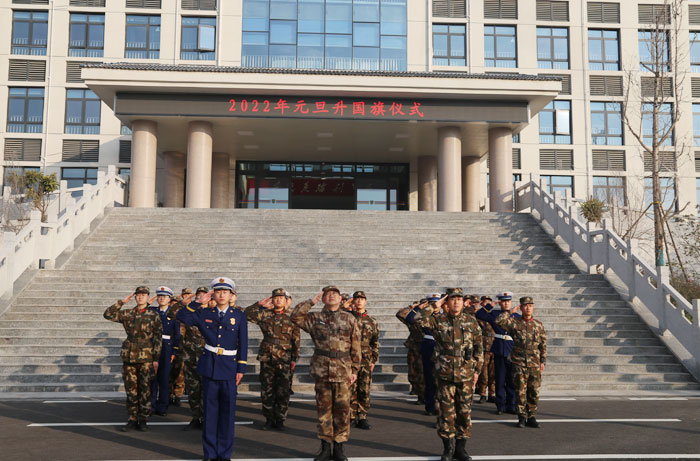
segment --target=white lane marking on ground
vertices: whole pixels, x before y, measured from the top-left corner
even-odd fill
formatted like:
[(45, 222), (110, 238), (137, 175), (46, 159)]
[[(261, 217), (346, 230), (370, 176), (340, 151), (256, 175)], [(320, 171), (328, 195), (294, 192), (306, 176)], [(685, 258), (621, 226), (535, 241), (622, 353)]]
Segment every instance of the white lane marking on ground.
[(688, 399), (689, 398), (679, 397), (629, 397), (628, 400), (635, 401), (687, 401)]
[[(681, 419), (673, 418), (668, 418), (656, 419), (650, 418), (634, 419), (630, 418), (630, 419), (619, 418), (617, 419), (538, 419), (538, 422), (543, 423), (607, 423), (630, 422), (681, 422)], [(516, 419), (500, 419), (498, 420), (472, 420), (472, 424), (483, 423), (505, 423), (516, 422)]]
[[(125, 424), (122, 422), (96, 422), (94, 423), (32, 423), (27, 425), (27, 427), (81, 427), (104, 426), (120, 426)], [(169, 426), (186, 425), (190, 422), (148, 422), (148, 426)], [(235, 425), (251, 425), (255, 423), (252, 421), (236, 421)]]
[[(566, 460), (573, 459), (577, 460), (586, 459), (594, 460), (601, 459), (623, 459), (627, 460), (638, 459), (700, 459), (700, 454), (572, 454), (566, 454), (564, 455), (505, 455), (471, 456), (474, 461), (520, 460)], [(440, 456), (416, 456), (412, 457), (350, 457), (349, 461), (436, 461), (440, 460)], [(238, 459), (234, 458), (232, 461), (312, 461), (312, 458), (254, 458)], [(183, 461), (200, 461), (198, 460), (180, 460)], [(168, 460), (151, 460), (154, 461), (170, 461)], [(110, 461), (122, 461), (120, 460), (107, 460)]]
[(105, 400), (46, 400), (41, 403), (48, 404), (53, 404), (68, 403), (72, 404), (79, 403), (105, 403), (109, 401)]
[(578, 399), (571, 397), (551, 397), (549, 398), (541, 398), (538, 400), (543, 401), (575, 401)]

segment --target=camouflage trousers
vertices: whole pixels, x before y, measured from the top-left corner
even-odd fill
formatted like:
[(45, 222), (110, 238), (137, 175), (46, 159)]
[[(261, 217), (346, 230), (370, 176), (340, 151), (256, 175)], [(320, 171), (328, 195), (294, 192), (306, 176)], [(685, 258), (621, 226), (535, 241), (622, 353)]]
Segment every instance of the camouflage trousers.
[(277, 421), (284, 421), (287, 415), (290, 397), (290, 383), (292, 374), (290, 362), (274, 361), (265, 361), (260, 363), (260, 367), (261, 396), (263, 416), (268, 420)]
[(349, 383), (345, 382), (338, 382), (316, 381), (315, 385), (315, 389), (318, 417), (318, 438), (325, 441), (343, 443), (348, 441), (350, 429), (350, 407), (351, 393)]
[(371, 365), (367, 363), (362, 365), (358, 372), (356, 381), (352, 386), (350, 417), (351, 420), (358, 419), (366, 419), (368, 411), (370, 407), (370, 390), (372, 378)]
[(407, 354), (408, 372), (408, 379), (414, 394), (420, 398), (423, 398), (425, 391), (422, 357), (420, 350), (420, 344), (409, 345)]
[(154, 379), (155, 371), (152, 363), (124, 363), (122, 372), (126, 394), (126, 404), (129, 420), (138, 421), (146, 421), (151, 414), (152, 405), (151, 400), (151, 381)]
[(184, 361), (182, 352), (177, 352), (171, 366), (171, 369), (169, 385), (169, 394), (171, 399), (176, 397), (181, 398), (185, 390), (184, 377)]
[(203, 420), (203, 403), (201, 378), (197, 371), (197, 365), (198, 355), (193, 354), (191, 355), (188, 354), (185, 358), (184, 364), (184, 381), (189, 404), (193, 419)]
[(459, 383), (445, 381), (438, 379), (437, 392), (436, 399), (439, 410), (438, 425), (438, 433), (441, 438), (454, 438), (461, 439), (470, 438), (472, 425), (471, 422), (471, 408), (473, 393), (473, 380), (469, 380)]
[(477, 386), (477, 393), (481, 396), (495, 396), (495, 370), (493, 357), (493, 353), (489, 352), (484, 352), (484, 363), (479, 376)]
[(518, 415), (523, 416), (527, 418), (536, 416), (539, 398), (539, 394), (541, 383), (541, 373), (539, 368), (530, 368), (513, 365), (513, 382), (515, 389), (516, 406)]

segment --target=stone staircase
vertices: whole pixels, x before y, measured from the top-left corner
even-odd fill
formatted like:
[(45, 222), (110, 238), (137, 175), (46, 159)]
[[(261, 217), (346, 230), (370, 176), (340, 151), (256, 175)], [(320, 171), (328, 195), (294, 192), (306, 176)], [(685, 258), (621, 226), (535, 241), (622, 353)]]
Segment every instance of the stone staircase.
[[(268, 296), (273, 287), (286, 287), (298, 302), (315, 294), (326, 284), (333, 283), (348, 293), (360, 288), (369, 295), (369, 312), (378, 318), (381, 329), (380, 360), (374, 374), (374, 391), (408, 391), (404, 342), (408, 330), (393, 317), (398, 309), (429, 293), (453, 286), (464, 287), (468, 293), (481, 294), (509, 290), (517, 297), (530, 294), (536, 301), (535, 316), (543, 320), (549, 333), (548, 362), (542, 393), (606, 394), (657, 391), (700, 391), (700, 386), (601, 276), (582, 274), (528, 214), (328, 211), (135, 209), (113, 209), (61, 269), (41, 271), (0, 319), (0, 392), (114, 392), (122, 389), (119, 347), (125, 335), (121, 326), (102, 319), (107, 306), (131, 293), (136, 285), (166, 285), (175, 290), (207, 284), (214, 276), (227, 275), (236, 281), (242, 307)], [(303, 332), (301, 357), (295, 378), (295, 390), (312, 391), (312, 382), (307, 372), (313, 344)], [(249, 370), (241, 390), (259, 390), (255, 357), (261, 335), (256, 325), (250, 325)]]

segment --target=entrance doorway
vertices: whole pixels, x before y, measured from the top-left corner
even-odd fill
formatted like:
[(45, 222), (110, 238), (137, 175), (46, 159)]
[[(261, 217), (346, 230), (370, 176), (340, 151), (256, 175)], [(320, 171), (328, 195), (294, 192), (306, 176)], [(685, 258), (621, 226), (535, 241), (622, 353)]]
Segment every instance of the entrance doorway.
[(408, 210), (409, 164), (377, 164), (306, 162), (260, 162), (242, 161), (237, 163), (236, 190), (236, 199), (238, 208), (295, 209), (381, 210)]

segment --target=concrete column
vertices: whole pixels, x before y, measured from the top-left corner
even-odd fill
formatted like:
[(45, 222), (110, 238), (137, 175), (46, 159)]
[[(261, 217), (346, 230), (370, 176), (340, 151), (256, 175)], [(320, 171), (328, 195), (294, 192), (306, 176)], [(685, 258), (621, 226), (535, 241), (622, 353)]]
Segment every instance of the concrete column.
[(156, 172), (157, 137), (156, 135), (157, 127), (157, 123), (149, 120), (137, 120), (132, 123), (132, 148), (130, 177), (129, 204), (130, 207), (146, 207), (156, 207), (155, 194)]
[(437, 158), (434, 156), (420, 156), (418, 160), (418, 211), (437, 211)]
[(185, 170), (186, 164), (185, 155), (179, 152), (171, 151), (163, 153), (165, 164), (165, 179), (163, 203), (163, 207), (184, 208), (185, 180)]
[(478, 212), (480, 205), (480, 158), (473, 156), (462, 157), (462, 207), (463, 211), (472, 212)]
[(438, 130), (438, 172), (437, 197), (438, 211), (462, 211), (461, 194), (461, 130), (456, 127), (443, 127)]
[(218, 152), (213, 154), (211, 189), (211, 208), (229, 208), (229, 155), (226, 153), (220, 153)]
[(188, 136), (187, 177), (186, 204), (186, 208), (210, 208), (211, 204), (211, 184), (212, 162), (212, 127), (211, 123), (202, 121), (194, 121), (189, 123)]
[(490, 211), (499, 212), (513, 212), (512, 198), (513, 188), (512, 165), (512, 130), (508, 128), (494, 128), (489, 130), (489, 154), (490, 158), (489, 179), (490, 205)]

